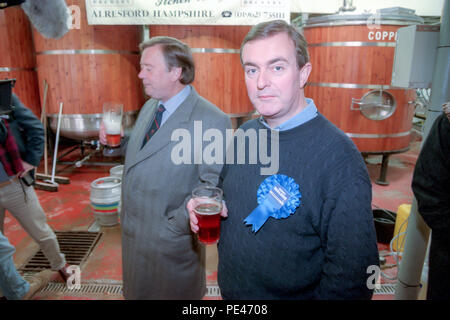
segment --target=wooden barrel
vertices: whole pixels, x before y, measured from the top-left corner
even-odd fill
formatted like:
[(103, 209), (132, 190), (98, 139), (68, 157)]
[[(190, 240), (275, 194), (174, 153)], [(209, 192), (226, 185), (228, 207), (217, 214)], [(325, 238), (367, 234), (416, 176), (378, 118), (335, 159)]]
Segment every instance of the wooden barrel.
[(195, 80), (193, 84), (199, 94), (220, 108), (233, 118), (240, 117), (247, 117), (254, 109), (247, 95), (244, 78), (244, 73), (241, 66), (239, 53), (242, 41), (249, 30), (251, 26), (197, 26), (175, 25), (154, 25), (149, 27), (151, 37), (156, 36), (168, 36), (176, 38), (191, 46), (196, 67), (196, 71)]
[(131, 26), (113, 25), (109, 26), (87, 25), (85, 1), (77, 0), (69, 1), (67, 5), (77, 5), (80, 9), (80, 29), (71, 29), (68, 33), (58, 40), (45, 38), (36, 32), (34, 34), (38, 74), (41, 92), (43, 92), (42, 82), (46, 79), (49, 85), (47, 111), (53, 120), (58, 112), (60, 102), (64, 102), (63, 115), (72, 115), (64, 117), (62, 122), (74, 127), (68, 129), (63, 127), (62, 132), (69, 137), (82, 137), (84, 128), (87, 136), (91, 136), (93, 132), (98, 131), (101, 118), (102, 109), (104, 102), (118, 102), (124, 104), (124, 114), (136, 113), (144, 103), (144, 96), (141, 82), (138, 77), (140, 66), (140, 58), (138, 46), (141, 40), (140, 26)]
[(13, 78), (17, 79), (13, 91), (26, 106), (33, 111), (36, 116), (40, 118), (41, 114), (41, 105), (40, 101), (36, 70), (36, 61), (32, 38), (32, 32), (29, 20), (21, 8), (17, 6), (0, 10), (0, 44), (1, 48), (0, 61), (0, 79)]
[[(415, 91), (398, 88), (391, 86), (391, 77), (395, 50), (396, 32), (398, 28), (424, 21), (409, 10), (391, 11), (383, 11), (375, 18), (367, 14), (341, 14), (317, 17), (309, 19), (304, 27), (304, 31), (313, 68), (305, 92), (306, 96), (312, 98), (320, 112), (349, 136), (361, 152), (370, 153), (389, 153), (406, 151), (409, 147), (414, 107)], [(370, 25), (370, 19), (379, 25)]]

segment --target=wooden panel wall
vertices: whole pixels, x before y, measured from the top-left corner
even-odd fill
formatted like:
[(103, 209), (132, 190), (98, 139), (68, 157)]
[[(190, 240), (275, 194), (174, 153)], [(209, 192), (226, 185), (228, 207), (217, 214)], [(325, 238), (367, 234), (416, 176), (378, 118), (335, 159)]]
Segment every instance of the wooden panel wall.
[[(194, 51), (193, 55), (196, 66), (196, 75), (193, 84), (199, 94), (220, 108), (226, 113), (233, 114), (246, 114), (254, 110), (252, 105), (247, 95), (244, 78), (244, 73), (240, 63), (240, 58), (239, 53), (195, 53)], [(234, 49), (239, 50), (243, 39), (250, 29), (250, 26), (194, 26), (172, 25), (156, 25), (150, 27), (150, 36), (170, 36), (178, 39), (184, 42), (192, 48), (203, 48)]]
[[(113, 25), (109, 26), (87, 25), (85, 2), (81, 0), (68, 0), (67, 5), (77, 4), (81, 10), (81, 22), (80, 29), (73, 29), (61, 38), (57, 40), (44, 38), (39, 33), (34, 32), (35, 43), (40, 90), (43, 92), (43, 80), (46, 79), (49, 84), (48, 101), (48, 113), (57, 113), (59, 109), (59, 103), (64, 102), (64, 114), (89, 114), (102, 113), (103, 102), (119, 102), (124, 104), (124, 111), (139, 110), (145, 101), (141, 82), (138, 77), (140, 56), (138, 46), (141, 40), (140, 26), (131, 26)], [(104, 50), (125, 51), (119, 53), (115, 52), (103, 54), (84, 54), (80, 53), (68, 54), (44, 54), (53, 50)]]
[(16, 78), (16, 84), (13, 91), (27, 107), (33, 111), (36, 116), (40, 117), (41, 107), (37, 81), (35, 52), (33, 47), (31, 26), (27, 17), (19, 6), (15, 6), (0, 10), (0, 68), (7, 68), (12, 71), (0, 71), (0, 79)]

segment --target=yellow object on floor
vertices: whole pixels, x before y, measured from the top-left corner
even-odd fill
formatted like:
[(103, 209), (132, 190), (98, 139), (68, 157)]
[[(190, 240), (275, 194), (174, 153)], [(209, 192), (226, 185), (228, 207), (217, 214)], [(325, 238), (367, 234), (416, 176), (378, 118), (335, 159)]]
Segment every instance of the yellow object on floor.
[[(406, 231), (407, 229), (408, 222), (406, 221), (409, 217), (411, 209), (411, 205), (409, 204), (401, 204), (398, 208), (393, 237), (394, 238), (399, 234)], [(392, 247), (394, 251), (403, 252), (404, 247), (405, 243), (405, 238), (406, 234), (402, 234), (404, 235), (401, 235), (393, 241)]]

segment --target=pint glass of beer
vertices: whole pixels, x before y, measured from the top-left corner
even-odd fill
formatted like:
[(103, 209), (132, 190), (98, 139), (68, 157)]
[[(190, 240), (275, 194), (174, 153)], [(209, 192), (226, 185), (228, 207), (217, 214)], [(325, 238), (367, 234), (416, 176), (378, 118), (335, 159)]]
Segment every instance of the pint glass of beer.
[(219, 240), (220, 232), (220, 214), (222, 210), (222, 199), (223, 193), (221, 189), (213, 186), (201, 186), (193, 190), (192, 194), (194, 201), (194, 211), (198, 221), (199, 230), (198, 235), (199, 241), (205, 244), (215, 244)]
[(106, 102), (103, 106), (103, 120), (105, 128), (106, 138), (108, 146), (112, 147), (116, 147), (120, 146), (121, 134), (121, 130), (123, 110), (123, 105), (118, 103)]

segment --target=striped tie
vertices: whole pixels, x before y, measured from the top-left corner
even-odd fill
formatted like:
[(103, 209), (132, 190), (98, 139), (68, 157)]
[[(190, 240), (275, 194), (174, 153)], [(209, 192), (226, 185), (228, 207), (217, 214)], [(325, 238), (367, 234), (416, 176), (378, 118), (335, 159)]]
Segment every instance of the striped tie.
[(161, 123), (162, 116), (165, 110), (166, 110), (164, 106), (161, 104), (159, 106), (152, 123), (149, 129), (144, 138), (143, 143), (141, 148), (145, 147), (144, 146), (151, 138), (159, 128)]

